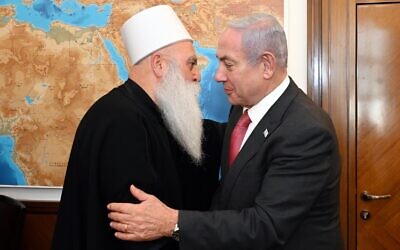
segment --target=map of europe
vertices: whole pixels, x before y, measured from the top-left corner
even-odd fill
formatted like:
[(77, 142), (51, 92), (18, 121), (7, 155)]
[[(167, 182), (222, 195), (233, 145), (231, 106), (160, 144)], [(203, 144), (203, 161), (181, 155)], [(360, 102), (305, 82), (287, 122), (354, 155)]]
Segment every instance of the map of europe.
[(218, 35), (229, 20), (257, 12), (272, 13), (283, 23), (283, 0), (107, 0), (0, 0), (0, 185), (57, 186), (62, 186), (75, 131), (81, 119), (90, 106), (100, 97), (126, 80), (128, 76), (129, 61), (120, 37), (119, 28), (132, 15), (145, 8), (160, 4), (167, 4), (173, 7), (195, 40), (194, 45), (199, 58), (199, 66), (202, 71), (200, 102), (204, 118), (222, 122), (227, 120), (230, 106), (223, 92), (223, 86), (213, 79), (218, 62), (215, 56)]

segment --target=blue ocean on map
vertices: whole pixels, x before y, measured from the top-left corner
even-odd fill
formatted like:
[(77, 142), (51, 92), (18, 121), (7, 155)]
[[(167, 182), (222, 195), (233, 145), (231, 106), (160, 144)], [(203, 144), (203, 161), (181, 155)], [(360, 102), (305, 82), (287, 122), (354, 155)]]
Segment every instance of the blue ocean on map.
[(230, 105), (226, 96), (224, 93), (222, 84), (215, 82), (214, 75), (217, 69), (218, 65), (218, 60), (216, 56), (216, 48), (209, 48), (201, 47), (198, 42), (194, 42), (194, 46), (197, 53), (206, 57), (207, 57), (208, 61), (207, 67), (202, 70), (201, 78), (201, 84), (202, 88), (200, 96), (200, 103), (202, 110), (204, 118), (209, 119), (220, 122), (227, 122), (230, 106)]
[(94, 4), (84, 5), (75, 0), (64, 0), (59, 4), (55, 4), (53, 0), (34, 0), (30, 5), (21, 0), (0, 0), (0, 6), (12, 5), (15, 9), (15, 15), (14, 17), (16, 21), (29, 23), (34, 27), (42, 30), (46, 32), (50, 31), (51, 23), (55, 21), (59, 21), (66, 24), (77, 27), (85, 28), (94, 26), (99, 28), (107, 25), (112, 8), (112, 4), (105, 4), (101, 6)]
[(111, 40), (107, 39), (103, 39), (103, 42), (105, 46), (108, 53), (109, 53), (112, 60), (115, 64), (117, 68), (118, 75), (121, 80), (124, 81), (128, 78), (128, 71), (125, 64), (124, 60), (122, 56), (118, 51), (114, 44), (113, 44)]
[(12, 158), (14, 151), (15, 140), (9, 135), (0, 135), (0, 184), (5, 185), (26, 185), (27, 183), (24, 175), (20, 168), (16, 165)]

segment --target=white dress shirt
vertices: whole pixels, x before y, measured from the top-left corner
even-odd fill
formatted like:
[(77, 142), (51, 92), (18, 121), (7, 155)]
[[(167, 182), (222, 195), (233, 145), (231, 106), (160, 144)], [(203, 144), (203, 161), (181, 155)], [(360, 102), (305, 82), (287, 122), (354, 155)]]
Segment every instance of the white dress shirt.
[[(261, 100), (259, 102), (249, 109), (247, 108), (243, 108), (243, 112), (247, 109), (251, 121), (242, 142), (241, 147), (242, 148), (244, 144), (260, 121), (272, 106), (279, 98), (284, 92), (289, 85), (290, 81), (288, 76), (286, 76), (282, 83), (271, 92), (267, 95)], [(264, 131), (264, 136), (266, 137), (268, 133), (268, 131)]]

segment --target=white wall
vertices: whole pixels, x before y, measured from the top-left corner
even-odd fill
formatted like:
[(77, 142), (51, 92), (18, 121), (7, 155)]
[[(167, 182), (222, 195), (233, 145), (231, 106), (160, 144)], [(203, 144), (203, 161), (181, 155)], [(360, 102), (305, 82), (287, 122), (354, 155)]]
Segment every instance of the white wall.
[(307, 0), (285, 0), (284, 17), (284, 27), (287, 35), (288, 43), (288, 51), (289, 55), (288, 64), (288, 70), (289, 74), (300, 88), (307, 94)]

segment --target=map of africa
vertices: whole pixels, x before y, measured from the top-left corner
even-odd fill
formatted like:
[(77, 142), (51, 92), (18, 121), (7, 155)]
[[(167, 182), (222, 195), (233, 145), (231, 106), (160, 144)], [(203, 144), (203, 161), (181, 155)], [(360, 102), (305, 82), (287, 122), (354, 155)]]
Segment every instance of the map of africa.
[(0, 185), (62, 186), (74, 135), (80, 120), (91, 105), (100, 97), (127, 79), (129, 63), (119, 33), (119, 29), (126, 19), (142, 9), (159, 4), (168, 4), (173, 7), (188, 29), (195, 41), (194, 45), (199, 57), (199, 65), (202, 71), (201, 92), (200, 101), (204, 117), (210, 119), (222, 122), (227, 120), (229, 105), (223, 91), (222, 85), (214, 81), (214, 72), (218, 65), (215, 55), (218, 35), (229, 20), (255, 12), (262, 12), (274, 14), (283, 23), (284, 0), (135, 0), (0, 0)]

